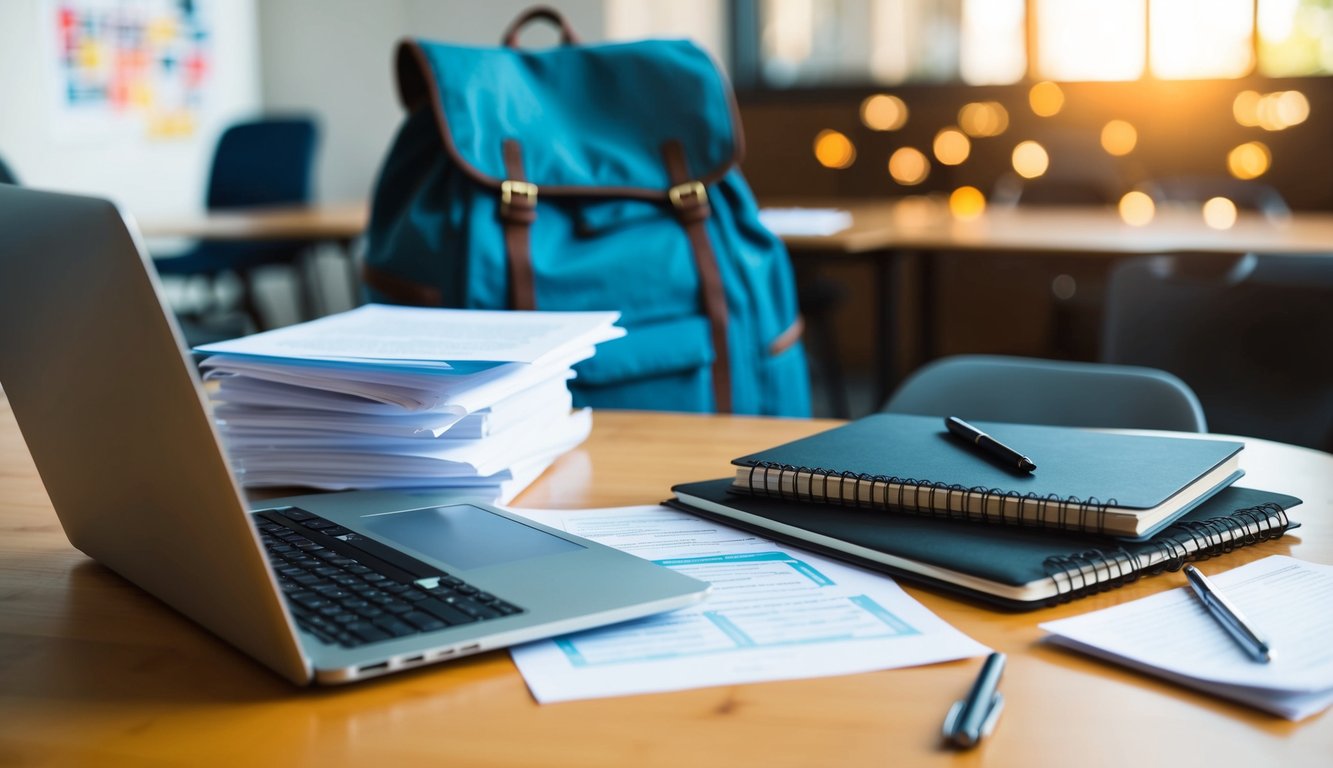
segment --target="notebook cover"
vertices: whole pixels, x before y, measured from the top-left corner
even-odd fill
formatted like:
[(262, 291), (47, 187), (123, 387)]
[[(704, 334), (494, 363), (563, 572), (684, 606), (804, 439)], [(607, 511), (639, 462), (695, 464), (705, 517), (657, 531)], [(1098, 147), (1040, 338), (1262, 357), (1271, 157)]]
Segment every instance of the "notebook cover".
[[(1050, 577), (1046, 565), (1049, 558), (1121, 549), (1132, 554), (1146, 551), (1192, 522), (1227, 516), (1236, 511), (1274, 502), (1286, 509), (1301, 503), (1300, 499), (1289, 495), (1232, 486), (1222, 490), (1198, 506), (1157, 537), (1143, 542), (1129, 542), (1111, 537), (1058, 530), (987, 524), (842, 506), (785, 501), (731, 492), (729, 479), (680, 484), (672, 490), (756, 516), (908, 560), (947, 569), (999, 584), (1018, 587)], [(1059, 600), (1021, 602), (947, 583), (805, 540), (799, 535), (789, 535), (675, 502), (672, 506), (798, 546), (811, 549), (876, 570), (884, 571), (1012, 608), (1030, 609)]]
[(1150, 509), (1158, 506), (1243, 448), (1243, 442), (1118, 434), (1063, 427), (973, 422), (981, 430), (1034, 460), (1039, 469), (1028, 474), (1007, 469), (948, 433), (941, 417), (897, 414), (875, 414), (818, 434), (733, 460), (739, 467), (768, 462), (837, 473), (847, 472), (914, 480), (922, 484), (939, 483), (1060, 499), (1094, 500), (1127, 509)]

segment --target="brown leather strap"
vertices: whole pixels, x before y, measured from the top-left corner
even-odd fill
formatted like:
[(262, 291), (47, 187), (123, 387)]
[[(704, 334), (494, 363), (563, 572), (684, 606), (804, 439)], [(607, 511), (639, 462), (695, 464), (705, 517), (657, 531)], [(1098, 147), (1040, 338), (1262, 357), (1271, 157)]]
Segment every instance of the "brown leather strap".
[(440, 290), (381, 270), (371, 265), (362, 263), (360, 271), (361, 279), (365, 285), (381, 294), (391, 302), (408, 305), (437, 307), (443, 305), (443, 299)]
[(770, 342), (767, 353), (771, 356), (777, 356), (797, 343), (802, 338), (805, 328), (805, 324), (802, 316), (798, 314), (792, 323), (781, 333)]
[(507, 180), (502, 184), (500, 214), (503, 224), (508, 264), (509, 290), (509, 305), (511, 309), (528, 310), (536, 309), (534, 280), (532, 266), (530, 228), (536, 217), (536, 186), (527, 183), (523, 168), (521, 147), (515, 139), (506, 139), (502, 145)]
[(664, 143), (662, 151), (673, 187), (669, 196), (690, 241), (700, 279), (701, 299), (710, 327), (715, 356), (712, 371), (713, 386), (716, 409), (720, 412), (732, 412), (730, 360), (727, 330), (727, 308), (725, 292), (713, 247), (705, 225), (711, 214), (705, 190), (690, 174), (682, 145), (675, 140)]
[(561, 43), (565, 45), (577, 44), (581, 41), (563, 15), (557, 10), (548, 6), (536, 6), (525, 11), (511, 23), (502, 38), (502, 44), (506, 47), (512, 48), (517, 47), (519, 33), (528, 23), (537, 19), (543, 19), (550, 22), (559, 28), (561, 36)]

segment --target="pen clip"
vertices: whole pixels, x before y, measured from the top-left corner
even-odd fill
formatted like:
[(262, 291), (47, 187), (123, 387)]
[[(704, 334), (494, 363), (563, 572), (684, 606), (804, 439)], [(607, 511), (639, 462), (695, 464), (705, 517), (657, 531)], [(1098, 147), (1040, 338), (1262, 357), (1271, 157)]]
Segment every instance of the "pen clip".
[(983, 738), (989, 736), (994, 730), (1004, 706), (1004, 694), (996, 693), (987, 704), (987, 712), (981, 723), (978, 733), (974, 735), (961, 731), (958, 727), (967, 703), (966, 699), (960, 700), (954, 703), (948, 712), (943, 725), (942, 734), (945, 739), (956, 746), (967, 748), (974, 746)]

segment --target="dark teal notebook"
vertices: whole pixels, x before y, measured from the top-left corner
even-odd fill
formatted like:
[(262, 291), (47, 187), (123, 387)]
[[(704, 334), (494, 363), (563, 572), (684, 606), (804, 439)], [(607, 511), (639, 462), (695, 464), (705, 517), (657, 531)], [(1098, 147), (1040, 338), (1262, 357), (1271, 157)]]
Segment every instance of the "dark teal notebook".
[(759, 497), (732, 492), (729, 479), (675, 485), (676, 498), (666, 503), (682, 510), (868, 567), (1009, 607), (1030, 609), (1107, 589), (1148, 574), (1179, 569), (1184, 563), (1280, 536), (1292, 526), (1285, 510), (1302, 502), (1292, 496), (1232, 486), (1223, 489), (1148, 541), (1129, 541), (1104, 536), (1006, 526), (986, 526), (966, 521), (884, 513), (872, 510)]
[(737, 490), (760, 495), (1015, 524), (1093, 532), (1133, 539), (1148, 538), (1242, 475), (1237, 462), (1243, 443), (1222, 440), (1129, 435), (1062, 427), (975, 422), (975, 426), (1033, 459), (1039, 468), (1032, 473), (1015, 472), (948, 433), (941, 417), (878, 413), (827, 431), (735, 460)]

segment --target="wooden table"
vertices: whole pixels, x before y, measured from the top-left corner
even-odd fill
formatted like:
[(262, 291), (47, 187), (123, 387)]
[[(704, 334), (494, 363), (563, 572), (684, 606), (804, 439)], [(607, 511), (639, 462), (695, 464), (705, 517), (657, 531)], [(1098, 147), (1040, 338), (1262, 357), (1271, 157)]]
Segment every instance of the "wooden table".
[[(356, 297), (359, 279), (353, 245), (366, 229), (369, 219), (369, 205), (366, 201), (322, 204), (227, 209), (207, 212), (195, 216), (139, 221), (140, 232), (147, 238), (178, 238), (231, 242), (297, 241), (311, 246), (326, 243), (335, 246), (341, 258), (351, 294)], [(296, 274), (298, 293), (297, 317), (301, 320), (312, 319), (327, 302), (322, 302), (313, 286), (309, 268), (310, 248), (294, 250), (290, 265)], [(247, 295), (246, 302), (252, 302), (253, 298)]]
[(1249, 253), (1300, 253), (1333, 251), (1333, 212), (1298, 212), (1284, 218), (1267, 218), (1256, 213), (1241, 212), (1233, 226), (1223, 231), (1207, 226), (1198, 209), (1162, 208), (1147, 226), (1132, 226), (1124, 222), (1113, 207), (1027, 207), (992, 208), (974, 219), (955, 218), (943, 201), (922, 197), (909, 197), (889, 200), (764, 200), (765, 205), (777, 207), (800, 206), (843, 209), (852, 215), (851, 227), (831, 235), (794, 235), (782, 237), (795, 259), (861, 258), (870, 260), (875, 269), (875, 366), (876, 384), (875, 403), (883, 403), (896, 385), (900, 327), (893, 300), (905, 286), (898, 273), (905, 258), (918, 259), (921, 278), (908, 287), (921, 298), (915, 324), (920, 330), (920, 345), (927, 355), (933, 345), (929, 306), (934, 290), (933, 255), (958, 252), (1001, 253), (1106, 258), (1154, 254), (1191, 253), (1234, 255)]
[(139, 221), (142, 234), (149, 238), (170, 237), (216, 240), (268, 240), (291, 239), (298, 240), (351, 241), (363, 234), (369, 220), (369, 207), (367, 202), (350, 202), (300, 206), (279, 206), (212, 211), (197, 216)]
[[(998, 613), (910, 586), (909, 591), (939, 615), (983, 643), (1011, 654), (1002, 688), (1009, 703), (995, 735), (969, 754), (942, 750), (937, 733), (948, 705), (967, 691), (981, 659), (894, 671), (539, 706), (532, 700), (507, 654), (498, 652), (346, 688), (303, 691), (290, 685), (71, 548), (60, 529), (5, 402), (0, 404), (0, 764), (106, 765), (115, 764), (558, 766), (912, 766), (921, 765), (1064, 766), (1092, 765), (1326, 766), (1333, 755), (1333, 713), (1293, 724), (1214, 698), (1041, 645), (1038, 621), (1076, 614), (1184, 584), (1179, 573), (1151, 578), (1102, 595), (1034, 613)], [(652, 503), (666, 496), (671, 483), (725, 475), (729, 458), (831, 426), (829, 422), (599, 411), (591, 440), (565, 457), (519, 500), (522, 507), (585, 507)], [(1333, 455), (1251, 439), (1243, 456), (1249, 484), (1299, 495), (1307, 501), (1295, 514), (1305, 526), (1288, 537), (1210, 561), (1210, 572), (1276, 553), (1333, 563)]]

